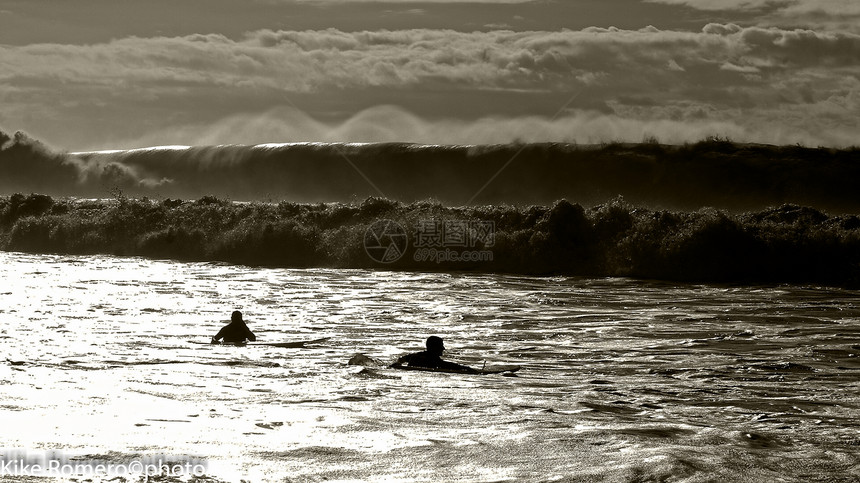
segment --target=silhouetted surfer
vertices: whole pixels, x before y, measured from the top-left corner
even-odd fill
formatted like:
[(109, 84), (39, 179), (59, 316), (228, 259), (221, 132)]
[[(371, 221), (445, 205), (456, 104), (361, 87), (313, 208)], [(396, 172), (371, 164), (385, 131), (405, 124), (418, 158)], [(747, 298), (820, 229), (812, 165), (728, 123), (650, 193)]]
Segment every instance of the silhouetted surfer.
[(252, 341), (256, 341), (256, 336), (252, 333), (243, 320), (241, 311), (234, 311), (232, 314), (230, 323), (222, 328), (212, 339), (212, 343), (218, 343), (220, 339), (223, 339), (225, 343), (243, 343), (248, 340)]
[(478, 371), (470, 367), (443, 360), (440, 358), (445, 349), (442, 338), (435, 336), (430, 336), (426, 341), (426, 350), (421, 352), (414, 353), (402, 356), (394, 363), (390, 366), (395, 368), (402, 367), (404, 363), (409, 367), (415, 367), (463, 372), (470, 373), (478, 373)]

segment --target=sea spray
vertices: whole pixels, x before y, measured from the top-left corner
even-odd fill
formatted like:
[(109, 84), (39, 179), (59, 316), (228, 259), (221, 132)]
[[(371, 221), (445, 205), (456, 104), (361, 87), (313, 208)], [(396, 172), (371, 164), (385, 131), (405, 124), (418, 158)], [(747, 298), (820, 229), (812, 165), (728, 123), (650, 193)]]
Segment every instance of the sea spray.
[[(468, 207), (448, 207), (434, 200), (406, 203), (371, 197), (360, 203), (242, 203), (207, 197), (192, 201), (117, 198), (102, 200), (53, 199), (42, 194), (0, 196), (0, 248), (7, 251), (74, 254), (107, 254), (235, 263), (255, 266), (365, 268), (425, 271), (474, 271), (550, 275), (620, 276), (691, 281), (744, 282), (801, 282), (852, 285), (860, 284), (860, 218), (855, 215), (830, 215), (813, 208), (789, 205), (736, 214), (710, 208), (689, 212), (654, 210), (630, 205), (620, 198), (588, 209), (561, 199), (551, 206), (492, 205)], [(382, 261), (368, 254), (368, 231), (378, 220), (388, 220), (402, 231), (401, 253)], [(427, 239), (426, 227), (439, 227), (433, 248), (446, 255), (430, 261), (414, 255)], [(443, 233), (445, 228), (458, 230), (453, 239)], [(389, 242), (397, 234), (384, 233)], [(476, 230), (484, 226), (482, 237)]]
[(533, 204), (547, 205), (564, 198), (590, 208), (620, 195), (631, 203), (653, 209), (694, 210), (707, 206), (739, 212), (787, 204), (810, 206), (836, 213), (860, 213), (860, 198), (855, 195), (860, 173), (860, 150), (738, 144), (714, 138), (676, 147), (657, 143), (583, 145), (552, 143), (470, 146), (422, 145), (403, 143), (352, 144), (346, 143), (298, 143), (258, 145), (176, 146), (61, 154), (20, 133), (10, 136), (0, 133), (0, 194), (34, 192), (57, 196), (100, 198), (118, 188), (131, 197), (198, 199), (209, 195), (241, 201), (347, 202), (378, 196), (409, 203), (433, 197), (448, 205)]

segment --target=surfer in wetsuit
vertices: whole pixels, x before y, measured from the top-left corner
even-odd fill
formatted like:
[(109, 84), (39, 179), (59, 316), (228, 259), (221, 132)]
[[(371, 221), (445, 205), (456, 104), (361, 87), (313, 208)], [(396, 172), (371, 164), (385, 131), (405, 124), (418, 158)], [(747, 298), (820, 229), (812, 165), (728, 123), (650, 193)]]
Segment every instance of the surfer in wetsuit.
[(225, 343), (243, 343), (248, 340), (252, 341), (256, 341), (256, 337), (247, 326), (243, 319), (241, 311), (234, 311), (231, 316), (231, 322), (220, 330), (212, 339), (212, 344), (217, 344), (222, 337)]
[(409, 367), (417, 367), (469, 373), (478, 373), (478, 371), (470, 367), (443, 360), (440, 358), (445, 349), (442, 338), (435, 336), (430, 336), (426, 341), (426, 350), (419, 352), (405, 355), (399, 358), (391, 367), (396, 368), (401, 367), (405, 364)]

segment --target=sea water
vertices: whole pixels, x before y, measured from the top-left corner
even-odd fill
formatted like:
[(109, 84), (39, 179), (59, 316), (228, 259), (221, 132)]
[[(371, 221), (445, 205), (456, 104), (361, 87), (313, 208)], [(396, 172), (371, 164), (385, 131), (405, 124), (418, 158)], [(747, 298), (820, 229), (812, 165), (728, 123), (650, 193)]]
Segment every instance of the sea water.
[[(7, 454), (52, 452), (121, 464), (149, 454), (204, 459), (209, 481), (320, 481), (324, 480), (455, 481), (857, 481), (860, 465), (860, 291), (791, 285), (746, 286), (686, 284), (611, 278), (546, 278), (493, 274), (392, 272), (360, 270), (280, 269), (100, 256), (58, 256), (0, 252), (0, 336), (4, 362), (0, 362), (0, 448)], [(445, 358), (476, 367), (497, 364), (522, 365), (515, 377), (403, 372), (383, 367), (402, 353), (419, 350), (429, 334), (445, 338)], [(189, 342), (207, 342), (235, 310), (241, 310), (261, 343), (330, 338), (302, 349), (214, 346)], [(383, 366), (371, 368), (346, 364), (358, 352), (378, 360)], [(0, 481), (17, 481), (18, 476), (4, 474)]]

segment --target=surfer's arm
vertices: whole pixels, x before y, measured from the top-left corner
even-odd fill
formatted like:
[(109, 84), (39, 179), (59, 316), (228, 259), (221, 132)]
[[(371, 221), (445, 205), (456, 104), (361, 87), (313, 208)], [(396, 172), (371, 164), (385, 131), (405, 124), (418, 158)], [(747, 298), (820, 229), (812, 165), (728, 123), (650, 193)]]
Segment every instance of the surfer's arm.
[(393, 363), (389, 365), (389, 367), (394, 368), (398, 368), (403, 367), (404, 363), (406, 363), (409, 361), (413, 354), (407, 354), (400, 357)]
[(211, 342), (214, 343), (219, 343), (220, 341), (224, 336), (225, 328), (222, 328), (216, 335), (212, 337)]
[(245, 338), (252, 342), (256, 341), (256, 337), (254, 333), (248, 328), (246, 324), (242, 324), (244, 325), (245, 333)]

